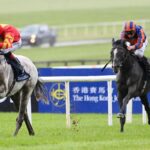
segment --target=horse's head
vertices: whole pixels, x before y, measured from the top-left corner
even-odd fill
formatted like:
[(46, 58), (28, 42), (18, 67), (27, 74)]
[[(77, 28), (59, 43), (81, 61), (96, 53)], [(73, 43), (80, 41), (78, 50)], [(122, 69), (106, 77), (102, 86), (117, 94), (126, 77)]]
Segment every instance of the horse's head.
[(117, 73), (119, 68), (121, 68), (126, 60), (127, 60), (127, 55), (128, 57), (129, 51), (128, 52), (127, 47), (129, 43), (123, 40), (116, 40), (116, 42), (113, 38), (112, 43), (111, 58), (112, 62), (112, 66), (115, 73)]

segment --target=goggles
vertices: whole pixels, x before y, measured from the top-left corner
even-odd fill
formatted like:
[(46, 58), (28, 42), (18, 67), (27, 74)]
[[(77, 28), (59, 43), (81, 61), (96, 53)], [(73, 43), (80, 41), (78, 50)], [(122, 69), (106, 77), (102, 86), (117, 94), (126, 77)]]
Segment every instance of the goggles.
[(136, 32), (134, 31), (126, 31), (125, 34), (130, 35), (132, 35)]

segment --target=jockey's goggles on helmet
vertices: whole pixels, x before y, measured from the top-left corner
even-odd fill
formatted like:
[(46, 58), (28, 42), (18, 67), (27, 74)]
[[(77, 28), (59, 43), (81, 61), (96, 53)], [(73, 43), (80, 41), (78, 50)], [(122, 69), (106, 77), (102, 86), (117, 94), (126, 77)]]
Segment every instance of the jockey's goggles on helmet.
[(132, 35), (136, 32), (134, 31), (126, 31), (124, 32), (128, 35)]

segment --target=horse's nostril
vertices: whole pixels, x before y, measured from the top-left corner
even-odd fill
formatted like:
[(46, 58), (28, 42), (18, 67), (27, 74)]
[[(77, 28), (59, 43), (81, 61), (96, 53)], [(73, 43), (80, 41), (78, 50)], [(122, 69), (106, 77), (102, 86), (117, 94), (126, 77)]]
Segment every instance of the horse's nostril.
[(115, 74), (116, 73), (118, 72), (118, 66), (113, 66), (113, 70)]

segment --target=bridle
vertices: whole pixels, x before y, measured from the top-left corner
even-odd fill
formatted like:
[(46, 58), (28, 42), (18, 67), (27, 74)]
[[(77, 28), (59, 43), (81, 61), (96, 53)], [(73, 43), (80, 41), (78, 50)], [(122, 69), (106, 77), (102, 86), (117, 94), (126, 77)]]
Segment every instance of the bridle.
[[(115, 46), (113, 49), (113, 53), (115, 49), (116, 49), (120, 50), (126, 54), (124, 55), (125, 57), (124, 56), (122, 60), (119, 60), (119, 64), (117, 65), (113, 65), (114, 63), (114, 58), (115, 60), (114, 56), (110, 59), (112, 59), (112, 67), (115, 72), (117, 72), (119, 68), (122, 68), (127, 61), (129, 54), (128, 52), (124, 52), (125, 51), (127, 50), (123, 47), (119, 46)], [(117, 53), (118, 53), (118, 52), (117, 51)]]

